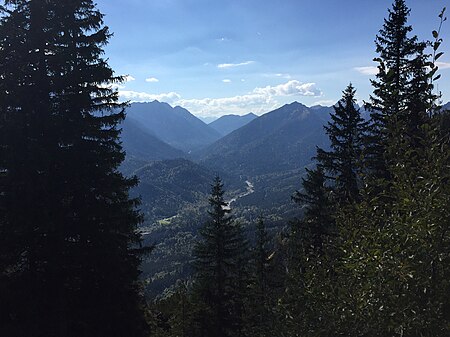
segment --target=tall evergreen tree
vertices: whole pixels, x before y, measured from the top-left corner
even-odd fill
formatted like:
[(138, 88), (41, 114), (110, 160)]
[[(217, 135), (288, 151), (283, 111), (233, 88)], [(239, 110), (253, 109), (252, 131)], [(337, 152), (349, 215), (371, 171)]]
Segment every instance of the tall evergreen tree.
[(325, 331), (329, 333), (334, 330), (334, 322), (331, 311), (328, 306), (333, 295), (334, 262), (336, 258), (334, 254), (334, 242), (337, 235), (334, 218), (334, 210), (330, 196), (331, 190), (322, 167), (318, 166), (313, 170), (307, 170), (307, 177), (303, 179), (303, 191), (294, 193), (293, 199), (304, 208), (304, 215), (302, 219), (293, 221), (291, 225), (291, 232), (289, 245), (288, 270), (286, 293), (282, 301), (286, 318), (287, 335), (302, 336), (326, 335)]
[[(432, 82), (436, 69), (420, 46), (409, 63), (410, 76), (402, 84), (403, 96), (394, 96), (390, 99), (402, 99), (402, 109), (387, 117), (385, 127), (388, 132), (383, 144), (388, 175), (377, 181), (383, 183), (382, 188), (363, 191), (363, 200), (353, 208), (340, 212), (337, 218), (337, 224), (343, 239), (342, 247), (343, 263), (340, 276), (341, 282), (352, 288), (352, 292), (338, 298), (338, 303), (344, 304), (341, 313), (350, 335), (367, 336), (446, 336), (449, 332), (448, 310), (450, 301), (448, 296), (449, 282), (449, 271), (446, 261), (450, 258), (448, 225), (450, 213), (445, 205), (449, 203), (448, 174), (449, 160), (448, 132), (441, 133), (437, 124), (445, 118), (445, 114), (433, 114), (438, 95), (433, 94)], [(386, 53), (395, 54), (399, 46), (391, 45)], [(434, 37), (438, 40), (438, 32), (433, 32)], [(440, 18), (444, 20), (442, 11)], [(388, 194), (389, 202), (385, 202)]]
[(321, 251), (326, 236), (330, 235), (335, 232), (333, 216), (333, 210), (330, 195), (330, 187), (328, 183), (323, 169), (320, 165), (313, 170), (307, 170), (307, 177), (302, 179), (303, 192), (296, 191), (292, 197), (295, 202), (304, 207), (304, 217), (302, 221), (302, 231), (308, 233), (305, 237), (312, 241), (310, 243), (315, 250)]
[(216, 177), (212, 186), (211, 195), (209, 202), (211, 208), (209, 212), (210, 218), (199, 232), (201, 240), (196, 245), (194, 251), (195, 260), (194, 265), (196, 271), (195, 278), (195, 297), (198, 303), (197, 328), (196, 335), (216, 337), (241, 336), (243, 332), (243, 304), (242, 291), (245, 286), (246, 262), (248, 258), (246, 254), (246, 243), (240, 225), (233, 221), (227, 204), (224, 200), (224, 194), (223, 185), (219, 177)]
[(263, 218), (259, 217), (256, 223), (256, 241), (253, 250), (252, 269), (253, 273), (250, 288), (249, 300), (247, 304), (246, 327), (247, 335), (252, 336), (272, 336), (274, 332), (274, 317), (273, 308), (275, 304), (272, 299), (275, 285), (271, 278), (273, 278), (270, 260), (271, 251), (269, 249), (270, 239)]
[(317, 159), (319, 163), (333, 182), (333, 187), (334, 199), (341, 204), (349, 202), (357, 201), (359, 192), (362, 169), (362, 160), (364, 136), (367, 129), (367, 123), (361, 116), (359, 109), (356, 107), (355, 88), (350, 83), (343, 93), (343, 97), (334, 108), (334, 112), (331, 116), (332, 121), (324, 128), (330, 139), (330, 152), (319, 148), (317, 154)]
[(421, 68), (422, 64), (416, 64), (413, 68), (413, 63), (422, 60), (420, 56), (424, 51), (426, 44), (418, 41), (417, 36), (410, 36), (412, 28), (407, 22), (410, 11), (403, 0), (395, 0), (387, 18), (375, 41), (376, 51), (380, 56), (374, 59), (379, 63), (376, 79), (371, 81), (374, 92), (366, 106), (371, 112), (370, 132), (367, 138), (366, 163), (374, 178), (389, 178), (388, 170), (389, 160), (386, 156), (386, 145), (389, 140), (397, 137), (402, 128), (398, 121), (406, 121), (408, 102), (411, 97), (410, 82), (414, 73), (414, 68)]
[(137, 181), (123, 177), (117, 168), (125, 157), (118, 138), (120, 131), (117, 126), (124, 118), (123, 106), (119, 104), (117, 91), (111, 89), (111, 84), (121, 81), (102, 57), (104, 46), (111, 35), (102, 20), (103, 16), (91, 0), (53, 1), (26, 0), (5, 0), (0, 21), (0, 83), (1, 175), (0, 179), (1, 211), (0, 228), (1, 298), (5, 312), (0, 334), (7, 336), (144, 336), (146, 329), (137, 279), (140, 259), (135, 249), (141, 240), (136, 228), (142, 217), (136, 210), (137, 200), (129, 198), (128, 191)]

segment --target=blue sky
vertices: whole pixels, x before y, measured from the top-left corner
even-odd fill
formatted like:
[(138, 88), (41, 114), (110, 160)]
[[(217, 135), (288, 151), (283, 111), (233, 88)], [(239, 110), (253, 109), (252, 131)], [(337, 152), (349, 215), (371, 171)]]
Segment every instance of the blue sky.
[[(129, 75), (128, 80), (119, 89), (122, 100), (141, 101), (158, 100), (185, 107), (198, 116), (219, 116), (225, 114), (265, 113), (286, 103), (298, 101), (307, 105), (331, 105), (340, 98), (342, 90), (351, 82), (356, 86), (358, 100), (367, 100), (371, 92), (369, 79), (373, 77), (374, 39), (392, 2), (387, 0), (154, 0), (97, 0), (98, 7), (105, 15), (105, 22), (114, 34), (106, 50), (106, 56), (116, 73)], [(420, 39), (431, 39), (431, 32), (438, 27), (438, 14), (442, 8), (449, 5), (450, 0), (411, 0), (406, 2), (411, 9), (410, 22)], [(445, 23), (442, 31), (444, 56), (440, 59), (442, 79), (438, 82), (444, 101), (450, 101), (450, 20)]]

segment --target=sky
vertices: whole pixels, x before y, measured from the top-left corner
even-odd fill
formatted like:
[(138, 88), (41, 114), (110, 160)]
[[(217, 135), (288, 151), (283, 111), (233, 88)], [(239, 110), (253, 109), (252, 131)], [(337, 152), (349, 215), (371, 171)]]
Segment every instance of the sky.
[[(308, 105), (333, 105), (341, 96), (344, 89), (350, 82), (357, 88), (357, 101), (367, 100), (372, 91), (370, 81), (376, 70), (374, 40), (392, 3), (390, 0), (136, 0), (97, 0), (97, 5), (113, 35), (105, 49), (105, 56), (117, 75), (127, 75), (127, 81), (119, 86), (120, 100), (139, 101), (157, 100), (184, 107), (199, 117), (216, 117), (226, 114), (244, 114), (252, 112), (259, 115), (294, 101)], [(413, 33), (423, 40), (432, 38), (431, 32), (439, 27), (438, 15), (443, 7), (449, 7), (450, 0), (410, 0), (406, 2), (412, 11), (408, 21), (413, 27)], [(444, 102), (450, 101), (450, 18), (442, 28), (441, 36), (444, 40), (441, 49), (445, 54), (439, 59), (441, 78), (437, 83)]]

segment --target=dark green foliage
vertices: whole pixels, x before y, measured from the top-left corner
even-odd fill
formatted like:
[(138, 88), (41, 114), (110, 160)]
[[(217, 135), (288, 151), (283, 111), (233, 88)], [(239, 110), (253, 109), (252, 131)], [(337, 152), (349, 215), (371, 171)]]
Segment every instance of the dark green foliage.
[(325, 171), (333, 183), (333, 198), (337, 203), (342, 204), (358, 200), (359, 189), (361, 185), (361, 181), (363, 153), (363, 144), (365, 133), (367, 129), (367, 123), (361, 116), (359, 110), (356, 106), (356, 101), (355, 96), (356, 92), (353, 86), (350, 84), (343, 93), (343, 97), (334, 108), (334, 114), (331, 115), (331, 120), (325, 128), (326, 132), (330, 139), (330, 151), (326, 151), (322, 149), (318, 148), (317, 159), (320, 165)]
[(270, 244), (270, 239), (263, 218), (259, 217), (256, 223), (256, 240), (253, 251), (253, 257), (251, 265), (253, 273), (247, 305), (246, 326), (246, 336), (272, 336), (275, 329), (275, 319), (273, 310), (275, 306), (274, 300), (275, 284), (273, 278), (273, 267), (270, 260), (271, 255)]
[[(423, 56), (426, 44), (418, 41), (417, 36), (409, 36), (412, 30), (411, 26), (407, 25), (407, 21), (410, 11), (407, 7), (404, 0), (395, 0), (393, 6), (389, 11), (389, 17), (385, 19), (383, 27), (376, 38), (376, 51), (380, 56), (374, 60), (379, 63), (376, 79), (371, 81), (374, 88), (374, 92), (366, 106), (371, 112), (370, 134), (367, 139), (366, 157), (366, 165), (374, 178), (390, 178), (387, 170), (388, 160), (385, 156), (387, 143), (399, 136), (404, 131), (398, 121), (409, 122), (409, 129), (416, 129), (419, 125), (412, 125), (411, 122), (420, 123), (420, 117), (413, 119), (408, 118), (412, 112), (409, 108), (411, 99), (416, 99), (420, 93), (411, 89), (411, 81), (413, 86), (419, 85), (416, 79), (417, 72), (422, 72), (425, 65)], [(421, 111), (415, 113), (423, 113)]]
[(334, 263), (336, 259), (334, 243), (337, 234), (334, 219), (334, 210), (330, 198), (330, 188), (327, 184), (323, 170), (319, 165), (315, 170), (307, 171), (307, 176), (303, 181), (303, 192), (295, 192), (293, 199), (305, 208), (303, 219), (292, 221), (290, 233), (288, 261), (287, 260), (288, 274), (286, 284), (286, 292), (282, 299), (281, 306), (286, 318), (287, 335), (306, 336), (335, 331), (333, 318), (329, 303), (333, 296), (333, 289)]
[(224, 200), (224, 194), (223, 185), (220, 178), (216, 177), (213, 184), (209, 201), (211, 209), (209, 213), (210, 219), (199, 232), (201, 239), (194, 249), (195, 286), (194, 295), (197, 302), (196, 335), (203, 336), (216, 336), (220, 337), (231, 336), (241, 336), (243, 328), (243, 303), (245, 294), (247, 271), (246, 263), (249, 259), (246, 255), (247, 250), (241, 227), (229, 215), (230, 210)]
[(114, 77), (113, 72), (101, 56), (110, 34), (92, 0), (59, 1), (6, 1), (0, 24), (0, 108), (1, 150), (0, 205), (2, 211), (0, 221), (0, 285), (1, 317), (0, 334), (6, 336), (143, 336), (147, 334), (137, 280), (140, 260), (135, 249), (141, 241), (136, 229), (142, 218), (135, 208), (138, 200), (129, 198), (127, 190), (136, 184), (136, 180), (124, 178), (117, 170), (124, 157), (120, 146), (118, 125), (124, 118), (123, 107), (117, 103), (117, 92), (106, 86), (121, 81), (121, 77)]
[(448, 261), (450, 257), (448, 228), (450, 213), (447, 206), (450, 200), (450, 192), (448, 188), (448, 173), (450, 150), (448, 142), (438, 136), (438, 128), (428, 128), (426, 136), (428, 144), (413, 161), (403, 161), (404, 166), (398, 166), (392, 171), (391, 190), (391, 204), (387, 205), (381, 202), (379, 198), (369, 197), (351, 212), (345, 212), (338, 220), (344, 239), (343, 251), (346, 253), (345, 270), (347, 280), (352, 280), (352, 297), (358, 300), (353, 302), (347, 297), (342, 301), (350, 304), (345, 313), (350, 317), (356, 312), (358, 332), (373, 336), (447, 336), (450, 331), (448, 308), (450, 302)]
[(189, 204), (194, 204), (208, 197), (210, 182), (214, 175), (212, 171), (190, 161), (185, 159), (168, 160), (151, 162), (138, 169), (134, 172), (141, 182), (133, 191), (134, 194), (143, 198), (142, 209), (146, 218), (146, 222), (150, 224), (159, 220), (175, 216), (180, 211)]
[(308, 237), (312, 240), (310, 244), (316, 249), (321, 250), (325, 236), (333, 234), (335, 232), (333, 224), (333, 211), (330, 196), (330, 188), (327, 184), (325, 175), (322, 168), (319, 166), (313, 170), (307, 170), (307, 177), (303, 179), (303, 192), (297, 191), (293, 196), (294, 201), (300, 205), (305, 205), (304, 218), (303, 222), (301, 226), (305, 228), (301, 230), (308, 232)]

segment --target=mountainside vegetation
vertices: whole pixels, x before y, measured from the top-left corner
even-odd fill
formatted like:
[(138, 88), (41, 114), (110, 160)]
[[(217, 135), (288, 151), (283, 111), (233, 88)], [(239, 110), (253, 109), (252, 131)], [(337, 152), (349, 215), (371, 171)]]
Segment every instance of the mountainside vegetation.
[(239, 175), (252, 176), (301, 168), (310, 163), (310, 159), (314, 154), (316, 145), (325, 146), (327, 141), (322, 130), (323, 125), (329, 117), (329, 108), (328, 114), (323, 111), (319, 112), (308, 108), (300, 103), (295, 102), (265, 114), (199, 152), (200, 162), (214, 169), (220, 169)]
[(0, 231), (0, 336), (10, 337), (153, 337), (337, 337), (449, 337), (450, 327), (450, 103), (443, 105), (438, 86), (445, 7), (440, 13), (430, 41), (420, 41), (409, 22), (410, 11), (404, 0), (394, 0), (375, 39), (377, 72), (370, 82), (374, 90), (363, 106), (357, 105), (357, 90), (351, 82), (343, 89), (341, 98), (333, 107), (309, 106), (294, 102), (262, 115), (225, 116), (208, 125), (183, 108), (156, 101), (149, 103), (119, 103), (118, 85), (126, 79), (115, 74), (102, 54), (111, 34), (92, 0), (7, 0), (0, 5)]
[[(299, 208), (298, 215), (285, 229), (270, 237), (264, 230), (264, 219), (252, 220), (258, 230), (248, 252), (255, 252), (254, 258), (246, 258), (239, 268), (222, 273), (225, 277), (218, 277), (212, 272), (206, 284), (199, 268), (187, 282), (179, 284), (171, 295), (157, 301), (154, 308), (170, 319), (176, 317), (176, 323), (163, 331), (165, 335), (177, 335), (236, 336), (445, 336), (450, 333), (449, 308), (450, 211), (447, 206), (450, 201), (449, 179), (450, 165), (449, 111), (439, 106), (439, 94), (433, 85), (438, 78), (436, 61), (443, 54), (438, 50), (442, 41), (439, 30), (433, 32), (434, 42), (420, 42), (407, 22), (409, 10), (403, 0), (395, 0), (376, 40), (378, 73), (373, 81), (374, 93), (363, 111), (355, 105), (355, 90), (350, 83), (325, 126), (325, 133), (329, 141), (315, 150), (315, 165), (309, 165), (300, 188), (291, 196)], [(204, 161), (219, 165), (219, 153), (224, 152), (224, 158), (228, 159), (227, 145), (231, 143), (244, 147), (253, 140), (259, 141), (257, 130), (268, 133), (263, 124), (263, 116), (242, 128), (219, 141), (204, 152)], [(211, 205), (210, 215), (217, 216), (214, 228), (205, 219), (205, 231), (197, 239), (203, 250), (194, 253), (195, 258), (220, 256), (221, 249), (211, 245), (219, 230), (225, 231), (232, 227), (227, 209)], [(243, 157), (243, 163), (226, 161), (225, 167), (240, 173), (246, 164)], [(210, 200), (219, 200), (220, 181), (216, 180)], [(211, 260), (207, 265), (220, 274), (221, 260)], [(228, 277), (239, 276), (230, 288), (224, 288)], [(236, 245), (227, 249), (230, 253), (244, 245), (236, 238)], [(206, 285), (212, 291), (199, 294), (197, 288)], [(445, 19), (443, 10), (439, 17), (441, 26)], [(226, 266), (234, 266), (237, 260), (233, 258)], [(240, 293), (238, 301), (230, 295)], [(368, 120), (363, 114), (370, 112)], [(207, 322), (202, 320), (212, 315)]]

